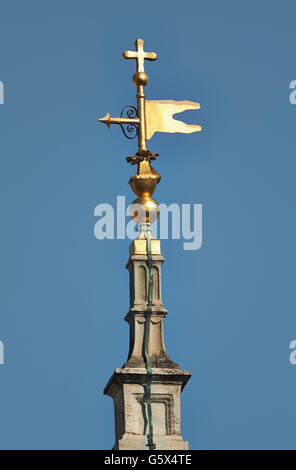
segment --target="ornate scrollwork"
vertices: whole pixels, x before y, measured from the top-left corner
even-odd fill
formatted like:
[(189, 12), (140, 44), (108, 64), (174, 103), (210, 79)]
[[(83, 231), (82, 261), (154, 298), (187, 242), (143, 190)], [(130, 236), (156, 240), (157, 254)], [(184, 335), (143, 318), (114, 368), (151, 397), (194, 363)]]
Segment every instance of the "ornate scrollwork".
[[(124, 124), (121, 123), (120, 126), (125, 137), (129, 139), (133, 139), (137, 137), (138, 133), (138, 128), (137, 124), (130, 123)], [(137, 109), (133, 106), (129, 105), (122, 108), (120, 117), (123, 118), (127, 117), (128, 118), (133, 119), (138, 117)]]
[(134, 106), (128, 105), (122, 108), (120, 117), (122, 118), (126, 117), (124, 116), (125, 112), (127, 116), (129, 118), (137, 118), (138, 116), (137, 110)]

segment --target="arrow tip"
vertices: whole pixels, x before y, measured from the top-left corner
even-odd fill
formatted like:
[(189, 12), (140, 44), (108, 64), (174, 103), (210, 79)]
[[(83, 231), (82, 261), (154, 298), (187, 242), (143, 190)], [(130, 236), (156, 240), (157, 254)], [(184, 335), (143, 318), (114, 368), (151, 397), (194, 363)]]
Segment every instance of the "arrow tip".
[(109, 129), (110, 127), (110, 115), (108, 111), (107, 114), (103, 117), (98, 119), (99, 122), (102, 122), (106, 124)]

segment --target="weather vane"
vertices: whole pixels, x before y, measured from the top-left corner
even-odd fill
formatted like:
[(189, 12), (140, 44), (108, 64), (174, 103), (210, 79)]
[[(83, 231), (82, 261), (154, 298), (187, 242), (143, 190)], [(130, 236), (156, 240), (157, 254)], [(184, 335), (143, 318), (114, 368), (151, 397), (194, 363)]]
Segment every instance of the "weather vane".
[(134, 216), (139, 224), (151, 223), (156, 220), (158, 214), (157, 203), (151, 197), (157, 184), (161, 178), (159, 174), (151, 167), (150, 161), (155, 160), (158, 155), (157, 153), (151, 153), (147, 146), (147, 141), (153, 136), (155, 132), (182, 133), (189, 133), (201, 131), (201, 125), (190, 125), (178, 120), (173, 119), (173, 115), (187, 110), (200, 108), (200, 104), (190, 101), (156, 100), (145, 100), (145, 86), (148, 81), (148, 77), (144, 69), (144, 60), (155, 61), (158, 55), (154, 52), (144, 52), (144, 41), (138, 38), (135, 43), (136, 51), (124, 51), (122, 56), (126, 59), (135, 59), (137, 63), (137, 70), (133, 77), (133, 82), (137, 88), (137, 109), (133, 106), (123, 106), (120, 117), (111, 117), (109, 113), (97, 120), (104, 123), (110, 128), (110, 124), (116, 124), (120, 126), (125, 136), (130, 139), (138, 137), (138, 150), (135, 155), (129, 156), (125, 159), (133, 165), (137, 163), (137, 174), (131, 177), (130, 184), (133, 191), (138, 197), (133, 204), (140, 204), (145, 210), (145, 219)]

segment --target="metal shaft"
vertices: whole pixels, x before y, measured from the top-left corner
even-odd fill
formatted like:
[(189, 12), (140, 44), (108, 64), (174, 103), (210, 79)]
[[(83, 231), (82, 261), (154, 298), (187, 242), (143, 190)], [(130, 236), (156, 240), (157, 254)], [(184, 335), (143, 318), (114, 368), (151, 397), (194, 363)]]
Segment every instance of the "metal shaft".
[(147, 148), (146, 141), (146, 134), (145, 113), (145, 99), (144, 86), (142, 85), (138, 85), (137, 88), (137, 102), (139, 123), (138, 130), (138, 143), (139, 151), (148, 149)]

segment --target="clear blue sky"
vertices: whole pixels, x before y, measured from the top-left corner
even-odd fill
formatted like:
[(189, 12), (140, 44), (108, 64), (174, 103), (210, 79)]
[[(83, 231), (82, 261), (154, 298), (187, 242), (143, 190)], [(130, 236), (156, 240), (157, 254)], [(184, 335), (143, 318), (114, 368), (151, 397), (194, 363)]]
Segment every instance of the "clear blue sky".
[(6, 449), (110, 449), (114, 442), (113, 403), (102, 393), (112, 371), (126, 360), (128, 349), (128, 326), (123, 319), (128, 309), (128, 274), (125, 268), (130, 240), (98, 241), (93, 234), (95, 206), (101, 202), (114, 203), (117, 195), (125, 195), (130, 202), (133, 197), (127, 182), (134, 169), (125, 163), (125, 157), (136, 150), (136, 142), (124, 140), (119, 128), (108, 129), (95, 121), (108, 111), (116, 115), (124, 104), (135, 104), (135, 88), (130, 80), (136, 66), (120, 57), (123, 50), (133, 48), (136, 37), (144, 38), (146, 50), (158, 52), (158, 60), (145, 66), (150, 78), (146, 91), (148, 99), (188, 99), (201, 102), (201, 110), (188, 112), (187, 121), (201, 124), (204, 132), (190, 135), (155, 134), (149, 148), (161, 155), (154, 166), (163, 178), (154, 196), (160, 202), (203, 203), (203, 246), (198, 252), (184, 251), (180, 240), (162, 241), (162, 248), (166, 259), (163, 271), (163, 301), (169, 313), (165, 321), (165, 342), (171, 358), (193, 374), (182, 395), (182, 434), (193, 449), (296, 448), (295, 423), (296, 366), (289, 364), (289, 342), (296, 338), (295, 293), (295, 196), (295, 141), (296, 107), (289, 103), (289, 82), (296, 79), (295, 36), (295, 2), (243, 1), (190, 1), (111, 2), (89, 1), (2, 1), (0, 19), (0, 78), (5, 88), (5, 104), (0, 106), (1, 271), (0, 338), (5, 344), (5, 365), (0, 365), (0, 447)]

